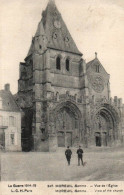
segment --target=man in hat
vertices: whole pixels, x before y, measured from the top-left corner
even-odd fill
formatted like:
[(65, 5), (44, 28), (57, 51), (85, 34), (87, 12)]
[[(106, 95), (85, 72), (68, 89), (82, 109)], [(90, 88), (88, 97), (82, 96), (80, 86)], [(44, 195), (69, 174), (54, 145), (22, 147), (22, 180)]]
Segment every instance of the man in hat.
[(68, 146), (65, 152), (66, 160), (67, 158), (68, 165), (70, 165), (70, 163), (72, 152), (69, 148), (69, 146)]
[(78, 159), (78, 166), (80, 166), (80, 160), (83, 166), (83, 149), (82, 151), (81, 147), (80, 145), (78, 151), (77, 149)]

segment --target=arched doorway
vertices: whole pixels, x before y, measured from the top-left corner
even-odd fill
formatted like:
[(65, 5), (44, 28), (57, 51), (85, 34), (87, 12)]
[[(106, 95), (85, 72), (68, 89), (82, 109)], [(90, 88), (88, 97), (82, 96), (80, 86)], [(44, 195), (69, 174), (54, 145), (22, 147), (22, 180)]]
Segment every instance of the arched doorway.
[(81, 114), (77, 106), (71, 102), (69, 100), (58, 105), (55, 109), (53, 113), (55, 118), (55, 124), (54, 126), (57, 137), (57, 141), (58, 147), (75, 146), (79, 144), (80, 138), (80, 124)]
[(67, 145), (72, 146), (74, 139), (74, 138), (78, 137), (79, 139), (79, 120), (77, 116), (67, 107), (63, 107), (63, 108), (58, 111), (60, 112), (57, 112), (56, 121), (55, 127), (57, 132), (57, 137), (58, 145), (59, 147), (63, 147)]
[(95, 145), (99, 147), (103, 146), (107, 146), (111, 145), (112, 141), (116, 139), (117, 133), (117, 119), (118, 121), (117, 113), (113, 110), (109, 110), (104, 107), (100, 109), (99, 109), (95, 115), (94, 120), (94, 129), (95, 141)]

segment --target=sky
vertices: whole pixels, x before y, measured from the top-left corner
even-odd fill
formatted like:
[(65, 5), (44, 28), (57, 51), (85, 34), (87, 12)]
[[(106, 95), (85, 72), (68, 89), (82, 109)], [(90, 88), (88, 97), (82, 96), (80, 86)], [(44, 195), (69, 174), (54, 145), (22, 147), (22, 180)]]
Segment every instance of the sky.
[[(54, 0), (76, 44), (79, 49), (83, 54), (83, 57), (87, 62), (95, 58), (95, 52), (99, 53), (98, 54), (98, 58), (106, 70), (110, 75), (111, 92), (111, 96), (117, 96), (120, 98), (122, 97), (124, 103), (124, 0), (58, 0)], [(19, 63), (24, 61), (29, 49), (31, 42), (32, 37), (35, 33), (39, 22), (41, 19), (41, 13), (46, 7), (48, 0), (0, 0), (0, 89), (4, 89), (4, 84), (10, 83), (12, 94), (16, 93), (18, 89), (19, 69)]]

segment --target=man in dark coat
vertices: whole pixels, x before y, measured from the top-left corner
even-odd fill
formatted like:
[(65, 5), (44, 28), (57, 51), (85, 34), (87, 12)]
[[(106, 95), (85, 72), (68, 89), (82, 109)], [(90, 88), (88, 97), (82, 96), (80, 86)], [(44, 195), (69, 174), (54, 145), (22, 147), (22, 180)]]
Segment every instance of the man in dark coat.
[(69, 146), (68, 146), (65, 152), (66, 160), (67, 158), (68, 165), (70, 165), (70, 163), (72, 152), (69, 148)]
[(78, 151), (77, 149), (78, 159), (78, 166), (80, 166), (80, 160), (83, 166), (83, 149), (82, 151), (81, 147), (80, 145)]

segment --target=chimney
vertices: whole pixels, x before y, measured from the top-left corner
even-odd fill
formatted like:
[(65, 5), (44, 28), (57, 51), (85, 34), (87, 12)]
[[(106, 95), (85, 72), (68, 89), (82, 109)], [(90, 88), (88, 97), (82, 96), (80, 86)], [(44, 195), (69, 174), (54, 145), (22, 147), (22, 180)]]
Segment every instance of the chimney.
[(10, 91), (10, 83), (9, 85), (8, 83), (4, 85), (5, 92), (6, 91)]

